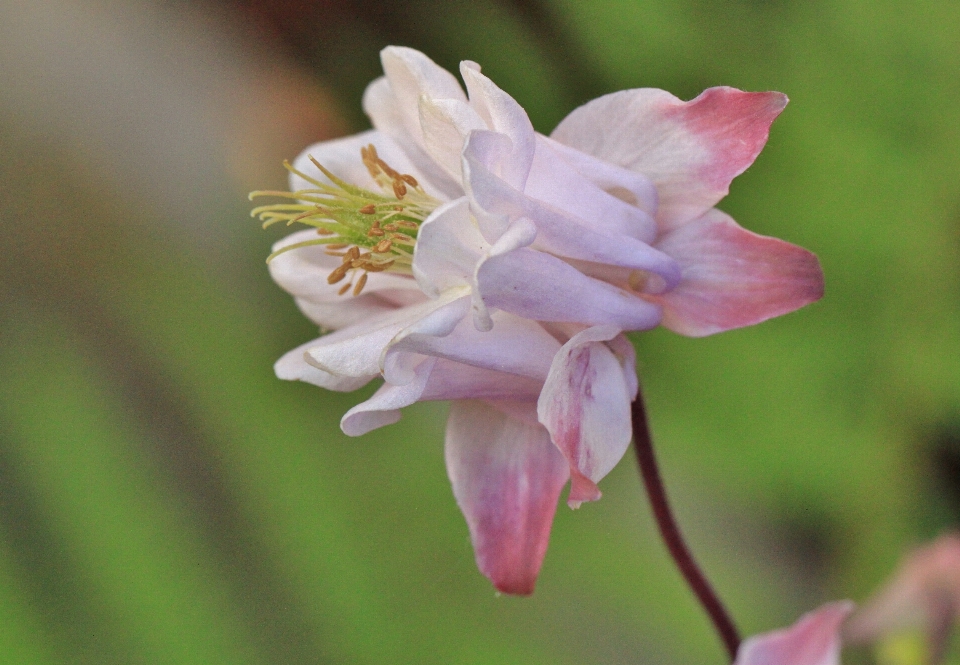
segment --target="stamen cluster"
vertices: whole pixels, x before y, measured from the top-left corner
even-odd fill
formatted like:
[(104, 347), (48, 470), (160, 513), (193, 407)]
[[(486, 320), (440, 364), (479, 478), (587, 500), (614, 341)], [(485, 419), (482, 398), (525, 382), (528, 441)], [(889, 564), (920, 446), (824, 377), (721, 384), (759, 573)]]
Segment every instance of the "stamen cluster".
[[(272, 196), (294, 199), (295, 203), (275, 204), (257, 207), (250, 214), (262, 220), (264, 228), (281, 221), (291, 224), (300, 223), (315, 227), (319, 238), (286, 246), (269, 256), (268, 262), (280, 253), (309, 245), (326, 245), (326, 254), (342, 258), (342, 263), (328, 275), (328, 283), (335, 284), (352, 275), (339, 292), (345, 295), (353, 286), (353, 295), (360, 295), (367, 281), (367, 273), (387, 271), (410, 273), (417, 236), (421, 224), (441, 202), (427, 194), (412, 175), (399, 173), (379, 157), (373, 144), (361, 148), (361, 158), (372, 178), (385, 194), (380, 194), (343, 181), (312, 157), (311, 161), (329, 179), (329, 183), (318, 180), (298, 170), (285, 161), (284, 166), (292, 173), (302, 178), (315, 187), (292, 192), (276, 191), (252, 191), (249, 197)], [(359, 271), (355, 284), (352, 277)]]

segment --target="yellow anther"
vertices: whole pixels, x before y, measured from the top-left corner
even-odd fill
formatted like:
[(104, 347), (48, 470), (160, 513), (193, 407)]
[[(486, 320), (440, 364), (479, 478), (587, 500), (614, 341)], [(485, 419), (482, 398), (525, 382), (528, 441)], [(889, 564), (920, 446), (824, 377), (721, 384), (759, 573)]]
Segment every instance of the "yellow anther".
[(356, 286), (354, 287), (353, 294), (354, 296), (358, 296), (362, 291), (367, 282), (368, 275), (365, 271), (360, 277), (357, 282)]

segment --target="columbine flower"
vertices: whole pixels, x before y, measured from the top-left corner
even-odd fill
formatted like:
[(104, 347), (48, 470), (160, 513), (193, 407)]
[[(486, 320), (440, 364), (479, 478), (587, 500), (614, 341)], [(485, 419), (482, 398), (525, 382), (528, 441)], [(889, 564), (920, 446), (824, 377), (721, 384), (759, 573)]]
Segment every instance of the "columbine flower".
[(845, 636), (851, 643), (872, 643), (920, 633), (925, 641), (925, 654), (918, 662), (939, 663), (943, 658), (951, 632), (960, 614), (960, 534), (946, 534), (931, 543), (912, 552), (903, 561), (893, 579), (856, 613), (851, 618), (845, 629)]
[(827, 604), (818, 609), (803, 616), (791, 627), (755, 636), (744, 641), (739, 650), (734, 665), (840, 665), (840, 654), (841, 646), (840, 629), (845, 619), (853, 609), (853, 604), (847, 600)]
[(629, 90), (602, 97), (572, 112), (549, 137), (535, 133), (524, 110), (469, 61), (460, 65), (468, 96), (455, 77), (415, 50), (390, 46), (381, 53), (386, 76), (369, 84), (363, 102), (375, 130), (309, 147), (291, 167), (289, 202), (255, 209), (265, 223), (298, 221), (312, 227), (278, 242), (269, 265), (274, 279), (293, 295), (304, 314), (330, 333), (287, 353), (276, 365), (277, 376), (347, 392), (382, 376), (385, 384), (368, 400), (350, 410), (340, 423), (345, 434), (358, 435), (399, 420), (401, 408), (420, 400), (453, 400), (446, 435), (446, 461), (455, 496), (469, 525), (479, 567), (502, 592), (531, 593), (544, 554), (559, 494), (569, 478), (571, 507), (601, 497), (596, 484), (621, 458), (631, 439), (630, 403), (637, 393), (634, 350), (622, 332), (650, 329), (661, 324), (684, 335), (700, 336), (755, 323), (796, 309), (822, 296), (822, 274), (815, 256), (799, 247), (744, 230), (714, 206), (727, 192), (730, 181), (752, 163), (767, 139), (769, 126), (787, 102), (784, 95), (713, 87), (689, 103), (654, 89)]

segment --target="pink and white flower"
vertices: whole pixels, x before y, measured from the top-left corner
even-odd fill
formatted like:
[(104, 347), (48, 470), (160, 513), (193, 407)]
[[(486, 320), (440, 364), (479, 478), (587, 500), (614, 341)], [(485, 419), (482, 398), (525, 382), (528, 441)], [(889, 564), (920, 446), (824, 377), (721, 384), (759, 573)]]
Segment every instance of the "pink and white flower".
[(466, 95), (457, 79), (418, 51), (391, 46), (381, 53), (385, 76), (368, 85), (363, 104), (375, 130), (309, 147), (291, 168), (292, 203), (255, 209), (265, 222), (298, 221), (314, 227), (278, 242), (269, 267), (275, 280), (293, 295), (302, 312), (328, 333), (289, 352), (275, 364), (279, 378), (306, 381), (332, 390), (351, 391), (379, 377), (385, 382), (372, 397), (344, 414), (341, 429), (354, 437), (399, 420), (401, 408), (420, 400), (453, 400), (446, 435), (446, 461), (454, 493), (467, 520), (480, 569), (502, 592), (531, 593), (545, 552), (558, 497), (571, 479), (570, 506), (601, 498), (597, 484), (621, 458), (631, 440), (630, 403), (638, 391), (633, 348), (623, 333), (663, 326), (687, 336), (701, 336), (761, 322), (819, 299), (824, 287), (817, 257), (798, 246), (746, 231), (713, 205), (726, 195), (731, 180), (751, 164), (767, 140), (770, 125), (787, 103), (785, 95), (713, 87), (688, 103), (657, 89), (629, 90), (601, 97), (573, 111), (548, 137), (535, 132), (524, 110), (470, 61), (460, 64)]

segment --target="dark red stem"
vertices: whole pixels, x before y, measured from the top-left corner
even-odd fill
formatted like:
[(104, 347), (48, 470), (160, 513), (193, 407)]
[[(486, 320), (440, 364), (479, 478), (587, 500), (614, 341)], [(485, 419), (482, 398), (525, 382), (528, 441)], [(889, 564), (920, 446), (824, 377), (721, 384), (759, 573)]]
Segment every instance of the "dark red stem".
[(643, 481), (661, 534), (671, 555), (688, 584), (694, 592), (712, 621), (728, 652), (731, 662), (735, 660), (740, 641), (738, 632), (726, 610), (697, 564), (686, 545), (668, 503), (666, 492), (657, 465), (642, 395), (639, 391), (632, 405), (632, 415), (635, 449)]

